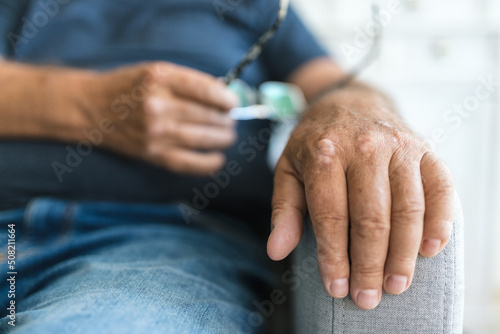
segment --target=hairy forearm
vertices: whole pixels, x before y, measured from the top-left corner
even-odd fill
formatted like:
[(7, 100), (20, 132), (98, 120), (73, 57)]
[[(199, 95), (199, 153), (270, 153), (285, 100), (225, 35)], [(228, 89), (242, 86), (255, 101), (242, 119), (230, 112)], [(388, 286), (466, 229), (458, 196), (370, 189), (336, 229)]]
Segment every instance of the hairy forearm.
[(36, 66), (4, 61), (0, 61), (0, 118), (0, 138), (17, 138), (50, 139), (73, 141), (78, 139), (78, 131), (86, 127), (85, 106), (88, 97), (83, 88), (86, 84), (86, 80), (94, 75), (90, 72), (64, 68)]

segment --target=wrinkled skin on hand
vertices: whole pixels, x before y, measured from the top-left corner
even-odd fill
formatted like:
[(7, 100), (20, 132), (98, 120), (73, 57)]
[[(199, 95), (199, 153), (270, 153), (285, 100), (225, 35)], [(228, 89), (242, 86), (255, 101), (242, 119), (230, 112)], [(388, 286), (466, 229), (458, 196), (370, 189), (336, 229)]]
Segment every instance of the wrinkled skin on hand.
[(343, 298), (350, 292), (352, 299), (361, 309), (371, 309), (377, 306), (382, 296), (382, 289), (391, 294), (400, 294), (410, 287), (418, 254), (428, 257), (435, 256), (444, 248), (451, 234), (453, 218), (453, 183), (449, 170), (426, 145), (424, 141), (408, 129), (392, 111), (388, 102), (383, 97), (368, 93), (362, 88), (330, 95), (312, 107), (292, 135), (276, 168), (273, 201), (272, 230), (268, 243), (268, 255), (275, 260), (282, 260), (297, 246), (302, 235), (304, 216), (310, 214), (317, 241), (319, 269), (326, 290), (332, 297)]
[(115, 127), (113, 131), (105, 136), (103, 146), (118, 153), (144, 160), (178, 173), (187, 174), (206, 175), (217, 170), (224, 164), (225, 158), (222, 150), (232, 145), (236, 141), (235, 122), (229, 117), (229, 110), (239, 104), (239, 98), (216, 78), (196, 70), (166, 62), (153, 62), (124, 67), (96, 75), (90, 84), (87, 111), (88, 128), (98, 128), (103, 119), (110, 119)]

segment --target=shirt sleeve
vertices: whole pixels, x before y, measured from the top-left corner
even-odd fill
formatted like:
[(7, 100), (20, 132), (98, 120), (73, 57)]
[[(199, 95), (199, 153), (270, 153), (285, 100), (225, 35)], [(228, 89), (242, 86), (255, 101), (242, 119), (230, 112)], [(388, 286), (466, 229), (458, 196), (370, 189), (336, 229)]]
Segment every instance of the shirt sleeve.
[(272, 79), (278, 81), (284, 81), (291, 73), (302, 65), (315, 58), (329, 56), (325, 50), (306, 27), (298, 16), (293, 8), (291, 7), (286, 18), (283, 23), (269, 43), (263, 50), (263, 56)]
[(7, 57), (11, 56), (14, 52), (15, 43), (17, 43), (22, 36), (19, 31), (18, 31), (22, 24), (22, 17), (25, 12), (29, 1), (25, 0), (0, 0), (0, 56)]

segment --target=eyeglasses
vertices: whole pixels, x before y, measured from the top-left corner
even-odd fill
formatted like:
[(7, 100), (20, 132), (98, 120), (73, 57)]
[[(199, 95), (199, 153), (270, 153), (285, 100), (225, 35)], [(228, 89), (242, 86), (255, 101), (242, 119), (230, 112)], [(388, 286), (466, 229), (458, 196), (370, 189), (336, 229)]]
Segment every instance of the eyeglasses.
[(230, 116), (237, 120), (260, 119), (269, 119), (273, 120), (295, 118), (303, 112), (307, 107), (333, 91), (343, 88), (353, 80), (364, 70), (373, 63), (380, 53), (381, 46), (382, 26), (380, 20), (379, 7), (373, 2), (372, 7), (372, 16), (379, 29), (375, 29), (371, 47), (366, 56), (351, 70), (344, 76), (326, 88), (307, 104), (301, 89), (293, 84), (278, 82), (267, 82), (262, 84), (257, 92), (244, 82), (238, 79), (244, 69), (260, 55), (265, 45), (272, 38), (287, 16), (289, 0), (281, 0), (277, 19), (271, 28), (261, 36), (249, 50), (237, 66), (228, 72), (222, 80), (234, 91), (239, 95), (242, 102), (242, 107), (233, 109)]
[(230, 84), (233, 80), (239, 77), (244, 69), (258, 57), (261, 53), (264, 47), (275, 34), (285, 19), (288, 13), (289, 4), (289, 0), (280, 0), (278, 15), (276, 20), (269, 30), (265, 32), (249, 50), (237, 66), (233, 69), (228, 72), (223, 79), (226, 84)]

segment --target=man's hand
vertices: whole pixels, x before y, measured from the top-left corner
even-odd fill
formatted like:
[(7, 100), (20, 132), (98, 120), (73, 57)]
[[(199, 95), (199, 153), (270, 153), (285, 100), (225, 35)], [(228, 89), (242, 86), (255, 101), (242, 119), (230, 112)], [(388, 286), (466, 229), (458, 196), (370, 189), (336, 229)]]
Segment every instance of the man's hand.
[(35, 66), (0, 60), (0, 104), (2, 108), (0, 115), (0, 138), (54, 139), (69, 142), (77, 142), (89, 139), (82, 133), (101, 129), (103, 122), (113, 129), (102, 136), (102, 147), (135, 158), (141, 159), (180, 173), (207, 174), (220, 168), (225, 159), (221, 151), (233, 143), (236, 137), (234, 123), (230, 118), (228, 111), (239, 103), (238, 97), (214, 77), (195, 70), (165, 62), (147, 63), (125, 67), (102, 73), (72, 68)]
[(390, 294), (401, 294), (411, 283), (418, 253), (427, 257), (435, 256), (444, 248), (451, 234), (453, 218), (453, 185), (449, 170), (427, 147), (425, 143), (408, 129), (390, 109), (390, 105), (381, 95), (364, 86), (352, 85), (325, 98), (310, 109), (293, 134), (276, 168), (273, 201), (272, 230), (268, 243), (268, 255), (275, 260), (282, 260), (297, 246), (302, 235), (304, 217), (308, 211), (311, 218), (317, 241), (319, 269), (326, 291), (335, 298), (345, 297), (349, 292), (355, 303), (362, 309), (372, 309), (378, 305), (383, 289)]
[(219, 169), (223, 164), (225, 159), (221, 150), (231, 145), (236, 140), (235, 122), (230, 119), (228, 111), (239, 104), (238, 97), (215, 78), (199, 71), (168, 63), (159, 62), (123, 68), (99, 75), (95, 79), (92, 99), (99, 101), (97, 108), (89, 108), (90, 123), (97, 127), (100, 120), (106, 117), (113, 119), (116, 130), (106, 137), (104, 143), (105, 147), (132, 157), (140, 158), (179, 173), (199, 174), (203, 175)]

